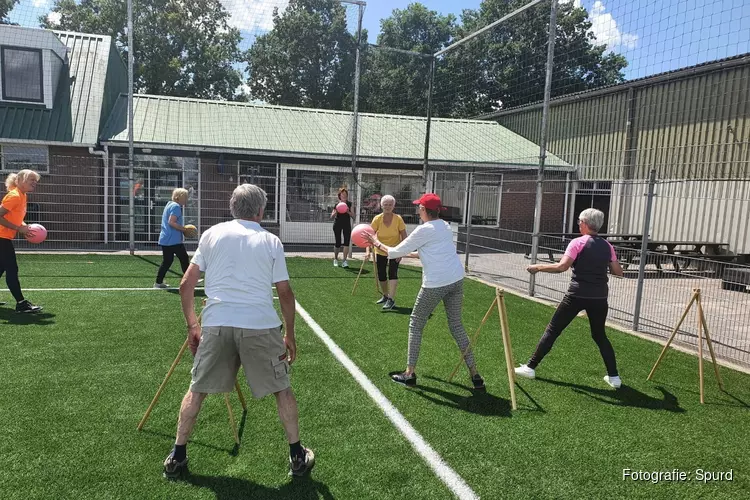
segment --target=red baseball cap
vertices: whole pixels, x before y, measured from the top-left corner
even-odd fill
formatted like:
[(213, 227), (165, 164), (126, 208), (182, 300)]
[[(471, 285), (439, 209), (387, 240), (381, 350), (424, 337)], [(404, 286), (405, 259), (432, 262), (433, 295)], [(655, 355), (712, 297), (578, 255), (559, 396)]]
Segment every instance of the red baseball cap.
[(439, 196), (433, 193), (427, 193), (423, 195), (417, 200), (413, 200), (413, 204), (418, 205), (423, 205), (426, 209), (431, 210), (441, 210), (442, 206), (441, 200)]

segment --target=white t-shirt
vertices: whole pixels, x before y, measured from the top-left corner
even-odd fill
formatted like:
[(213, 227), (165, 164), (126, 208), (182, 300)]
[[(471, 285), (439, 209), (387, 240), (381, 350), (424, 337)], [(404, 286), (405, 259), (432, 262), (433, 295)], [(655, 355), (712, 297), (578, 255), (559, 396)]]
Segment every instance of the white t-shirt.
[(453, 233), (448, 223), (441, 219), (426, 222), (419, 226), (404, 240), (389, 252), (389, 259), (394, 259), (402, 257), (414, 251), (418, 251), (423, 268), (422, 287), (427, 288), (436, 288), (452, 284), (464, 278), (464, 270), (453, 241)]
[(205, 274), (205, 291), (207, 299), (202, 318), (202, 326), (227, 326), (250, 329), (262, 329), (278, 327), (282, 324), (273, 304), (272, 284), (289, 280), (282, 243), (278, 237), (268, 232), (255, 222), (240, 220), (235, 220), (215, 225), (202, 234), (197, 251), (192, 260)]

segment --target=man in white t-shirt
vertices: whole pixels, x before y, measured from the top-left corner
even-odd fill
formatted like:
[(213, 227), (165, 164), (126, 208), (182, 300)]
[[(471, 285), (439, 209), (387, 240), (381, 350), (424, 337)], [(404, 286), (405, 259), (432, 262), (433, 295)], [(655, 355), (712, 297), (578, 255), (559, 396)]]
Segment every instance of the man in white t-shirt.
[(441, 301), (444, 303), (450, 331), (460, 350), (465, 353), (465, 361), (469, 370), (474, 389), (478, 391), (486, 391), (483, 379), (478, 372), (468, 338), (462, 323), (463, 288), (464, 270), (457, 253), (453, 240), (453, 233), (449, 224), (438, 217), (443, 208), (439, 195), (427, 193), (413, 202), (417, 206), (422, 223), (409, 236), (393, 248), (381, 243), (374, 233), (365, 237), (377, 248), (387, 254), (389, 259), (402, 258), (416, 251), (422, 264), (423, 271), (422, 286), (419, 292), (410, 318), (407, 360), (407, 369), (403, 372), (391, 373), (391, 379), (395, 382), (408, 386), (417, 386), (417, 378), (415, 369), (421, 345), (423, 331), (429, 317)]
[[(295, 299), (289, 281), (283, 246), (278, 237), (266, 231), (260, 226), (267, 200), (266, 192), (251, 183), (236, 187), (231, 197), (230, 208), (234, 220), (214, 225), (202, 235), (196, 252), (180, 286), (182, 307), (188, 327), (189, 348), (195, 356), (190, 387), (183, 400), (180, 410), (175, 447), (164, 462), (164, 476), (170, 478), (177, 478), (187, 471), (186, 445), (206, 394), (231, 392), (234, 387), (238, 370), (242, 365), (253, 397), (258, 399), (270, 394), (275, 395), (279, 415), (290, 445), (290, 473), (298, 477), (307, 473), (314, 465), (313, 451), (300, 445), (297, 402), (289, 384), (288, 367), (296, 359), (295, 324)], [(194, 291), (201, 272), (205, 273), (206, 305), (199, 325), (194, 306)], [(274, 307), (272, 288), (275, 284), (285, 325), (285, 335), (280, 334), (282, 324)]]

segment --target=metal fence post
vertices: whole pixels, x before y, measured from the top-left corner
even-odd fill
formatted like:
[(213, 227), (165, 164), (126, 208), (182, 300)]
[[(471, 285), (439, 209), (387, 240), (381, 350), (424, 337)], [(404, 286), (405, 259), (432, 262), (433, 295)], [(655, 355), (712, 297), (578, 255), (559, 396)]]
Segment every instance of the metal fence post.
[(466, 226), (465, 249), (465, 269), (468, 273), (469, 268), (470, 250), (470, 242), (472, 222), (473, 212), (474, 193), (475, 173), (471, 172), (469, 175), (469, 181), (467, 184), (467, 221)]
[(427, 109), (427, 117), (425, 135), (423, 166), (423, 174), (422, 178), (423, 186), (423, 193), (426, 193), (428, 189), (428, 173), (429, 157), (430, 139), (432, 115), (434, 82), (436, 67), (436, 57), (432, 57), (431, 62), (429, 78)]
[(128, 48), (128, 162), (129, 184), (129, 243), (130, 255), (134, 255), (135, 251), (135, 230), (134, 219), (135, 215), (134, 204), (134, 199), (135, 195), (134, 190), (134, 132), (133, 128), (134, 116), (133, 102), (134, 84), (134, 59), (133, 48), (134, 44), (133, 25), (133, 0), (127, 0)]
[[(362, 197), (362, 187), (360, 181), (360, 177), (357, 168), (358, 134), (359, 104), (361, 69), (361, 56), (362, 30), (364, 6), (359, 3), (358, 12), (357, 39), (355, 61), (354, 89), (353, 108), (353, 117), (351, 151), (351, 165), (353, 181), (356, 185), (356, 192), (354, 209), (356, 210), (355, 219), (355, 224), (359, 224), (360, 220)], [(353, 251), (353, 241), (349, 242), (349, 256)]]
[(641, 252), (640, 255), (637, 288), (635, 300), (635, 306), (632, 327), (634, 331), (638, 331), (639, 327), (645, 272), (645, 267), (648, 256), (648, 244), (650, 229), (650, 222), (652, 210), (656, 180), (656, 169), (650, 170), (646, 207), (643, 225)]
[[(548, 32), (548, 46), (546, 66), (546, 75), (540, 141), (540, 150), (538, 174), (537, 178), (536, 197), (534, 219), (534, 225), (532, 237), (531, 264), (536, 263), (539, 246), (543, 191), (544, 171), (546, 156), (549, 110), (551, 91), (555, 40), (556, 32), (557, 0), (552, 0), (551, 5), (550, 18)], [(535, 292), (535, 275), (531, 274), (529, 280), (529, 296), (534, 296)]]

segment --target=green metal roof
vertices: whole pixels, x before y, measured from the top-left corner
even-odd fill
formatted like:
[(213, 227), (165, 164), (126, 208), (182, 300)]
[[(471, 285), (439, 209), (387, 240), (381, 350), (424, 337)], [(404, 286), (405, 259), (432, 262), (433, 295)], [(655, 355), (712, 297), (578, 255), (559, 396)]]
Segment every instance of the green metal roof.
[[(53, 31), (54, 35), (68, 48), (67, 64), (61, 74), (52, 110), (39, 105), (0, 102), (0, 139), (54, 143), (67, 143), (73, 145), (94, 146), (98, 143), (99, 131), (120, 93), (127, 90), (126, 70), (117, 50), (109, 36), (93, 35), (68, 32)], [(36, 30), (32, 28), (20, 28), (15, 29)]]
[[(277, 156), (347, 159), (351, 157), (352, 113), (347, 112), (143, 95), (135, 95), (134, 100), (134, 143), (140, 147), (210, 151), (230, 151)], [(539, 146), (494, 122), (473, 120), (433, 119), (431, 129), (430, 162), (437, 165), (537, 166)], [(360, 114), (358, 156), (360, 160), (421, 163), (424, 153), (426, 118), (368, 114)], [(127, 120), (127, 98), (123, 94), (117, 103), (102, 133), (101, 142), (113, 145), (125, 145), (128, 139)], [(550, 154), (546, 163), (551, 166), (568, 167), (567, 163)]]

